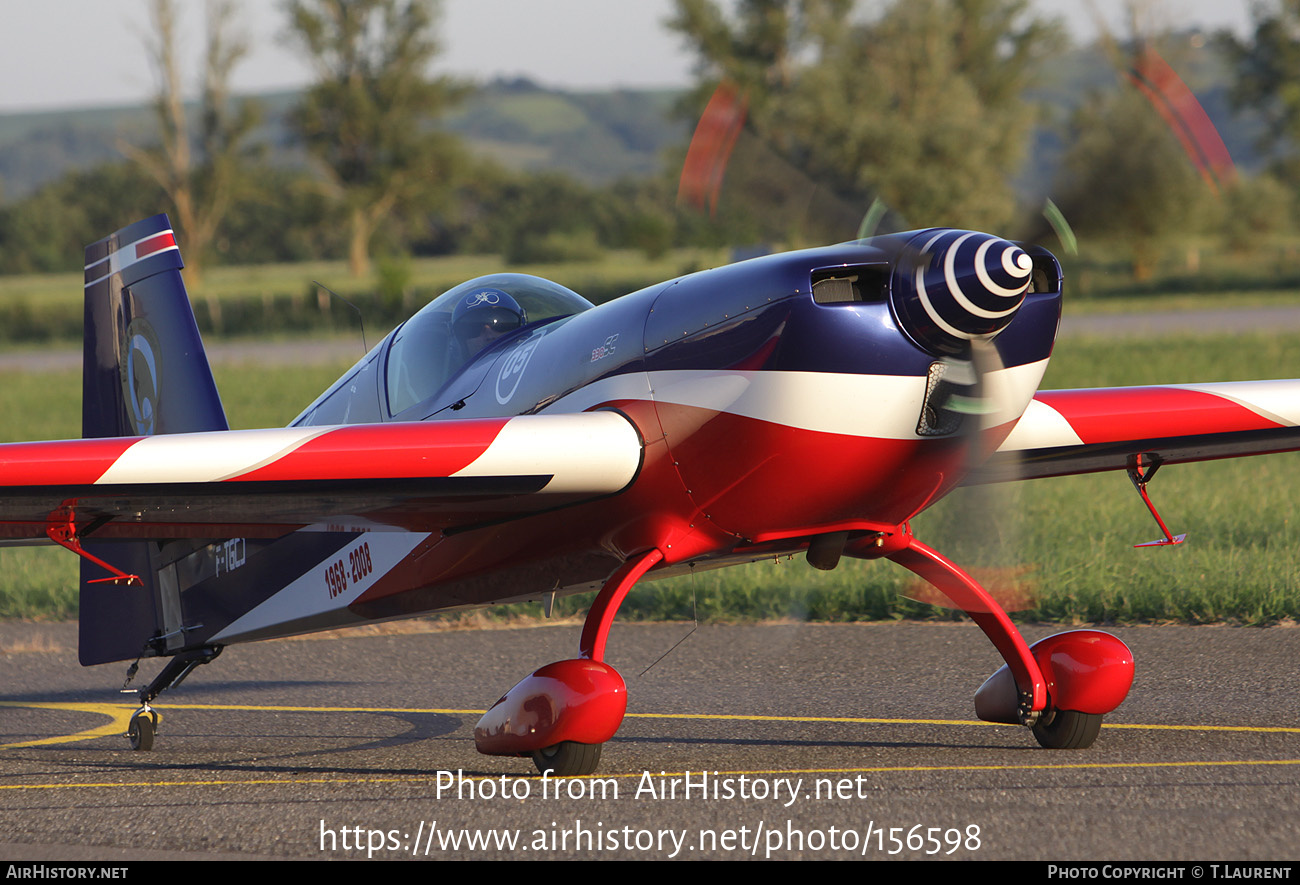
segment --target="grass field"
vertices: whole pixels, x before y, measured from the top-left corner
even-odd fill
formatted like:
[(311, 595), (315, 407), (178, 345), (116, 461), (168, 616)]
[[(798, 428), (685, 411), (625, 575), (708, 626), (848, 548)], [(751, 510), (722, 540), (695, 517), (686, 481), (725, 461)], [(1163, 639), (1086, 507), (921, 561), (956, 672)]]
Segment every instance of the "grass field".
[[(343, 261), (208, 268), (193, 294), (198, 322), (206, 335), (322, 334), (330, 329), (356, 331), (357, 313), (316, 285), (317, 280), (357, 306), (370, 333), (383, 332), (444, 290), (470, 278), (500, 271), (527, 273), (553, 279), (598, 303), (656, 282), (728, 262), (726, 249), (678, 249), (653, 259), (635, 250), (610, 250), (589, 260), (508, 266), (497, 255), (463, 255), (432, 258), (377, 259), (371, 277), (352, 278)], [(1067, 315), (1296, 304), (1300, 276), (1291, 269), (1300, 265), (1300, 246), (1290, 238), (1241, 256), (1206, 245), (1194, 274), (1174, 259), (1151, 281), (1135, 282), (1123, 263), (1111, 257), (1116, 247), (1093, 246), (1091, 253), (1065, 259)], [(31, 342), (75, 342), (80, 341), (82, 285), (81, 274), (0, 275), (0, 341), (6, 346), (29, 347)]]
[[(649, 259), (642, 253), (629, 250), (609, 250), (597, 259), (540, 265), (505, 266), (498, 255), (466, 255), (402, 260), (401, 273), (408, 288), (439, 292), (475, 276), (504, 271), (542, 275), (582, 292), (585, 285), (599, 285), (605, 281), (633, 277), (655, 280), (668, 279), (686, 272), (726, 262), (725, 250), (677, 250), (657, 259)], [(294, 295), (311, 290), (313, 281), (319, 281), (345, 296), (373, 292), (377, 279), (351, 277), (345, 260), (285, 264), (215, 267), (207, 268), (200, 286), (192, 293), (196, 298), (257, 299), (286, 294)], [(81, 273), (0, 276), (0, 303), (25, 300), (35, 303), (63, 303), (80, 308), (83, 295)], [(381, 259), (376, 262), (376, 274), (388, 265)]]
[[(1149, 488), (1171, 528), (1189, 533), (1189, 542), (1175, 549), (1133, 550), (1132, 544), (1157, 538), (1159, 531), (1122, 473), (1009, 484), (985, 495), (962, 490), (914, 521), (917, 534), (962, 564), (991, 569), (980, 576), (1022, 599), (1022, 618), (1070, 623), (1156, 621), (1274, 623), (1300, 618), (1300, 544), (1294, 520), (1295, 502), (1300, 495), (1300, 454), (1168, 467)], [(906, 598), (915, 588), (911, 574), (887, 562), (845, 561), (835, 572), (817, 572), (798, 559), (714, 571), (641, 586), (625, 602), (622, 617), (689, 618), (694, 608), (702, 618), (723, 620), (786, 617), (831, 620), (952, 617), (952, 613)], [(1076, 338), (1058, 346), (1044, 388), (1300, 377), (1300, 334), (1260, 334), (1234, 337), (1183, 337), (1120, 343)], [(347, 366), (308, 367), (218, 366), (215, 373), (233, 425), (237, 427), (282, 426)], [(77, 371), (39, 374), (7, 373), (0, 377), (0, 406), (7, 417), (0, 440), (67, 438), (80, 435), (80, 379)], [(76, 615), (76, 560), (69, 553), (42, 548), (19, 548), (0, 552), (0, 617), (63, 618)], [(557, 603), (561, 613), (582, 611), (587, 600), (577, 597)], [(494, 618), (537, 612), (534, 606), (490, 611)]]
[[(231, 424), (235, 429), (280, 426), (290, 421), (351, 364), (347, 361), (336, 365), (299, 367), (231, 366), (218, 365), (213, 369)], [(0, 372), (0, 412), (11, 418), (0, 427), (0, 442), (72, 438), (81, 436), (81, 371), (44, 373)], [(61, 549), (38, 547), (0, 550), (0, 618), (43, 618), (60, 619), (76, 615), (77, 558)]]
[[(1069, 623), (1104, 622), (1276, 623), (1300, 618), (1300, 545), (1294, 511), (1300, 492), (1300, 456), (1287, 454), (1166, 468), (1148, 489), (1173, 531), (1188, 533), (1188, 542), (1176, 548), (1133, 550), (1133, 544), (1159, 538), (1160, 532), (1122, 472), (1016, 483), (989, 490), (960, 490), (913, 521), (915, 533), (1007, 596), (1021, 599), (1019, 618)], [(692, 593), (701, 616), (715, 619), (789, 617), (832, 621), (910, 617), (944, 618), (955, 614), (904, 597), (918, 589), (912, 574), (889, 562), (844, 561), (833, 573), (817, 572), (798, 558), (778, 563), (759, 563), (638, 588), (626, 601), (620, 616), (691, 617)], [(1230, 337), (1178, 337), (1140, 343), (1074, 339), (1058, 346), (1044, 384), (1044, 389), (1134, 384), (1300, 377), (1300, 335), (1258, 335)]]
[[(189, 283), (197, 323), (206, 337), (325, 334), (331, 330), (356, 332), (361, 321), (368, 332), (385, 332), (442, 292), (466, 280), (497, 272), (525, 273), (553, 279), (598, 304), (659, 281), (727, 262), (725, 250), (681, 249), (653, 259), (633, 250), (610, 250), (590, 259), (540, 264), (506, 265), (498, 255), (476, 255), (375, 260), (372, 275), (353, 279), (342, 261), (319, 261), (290, 264), (208, 268), (199, 284)], [(81, 274), (48, 274), (44, 275), (0, 275), (0, 341), (5, 347), (80, 341), (83, 319)]]

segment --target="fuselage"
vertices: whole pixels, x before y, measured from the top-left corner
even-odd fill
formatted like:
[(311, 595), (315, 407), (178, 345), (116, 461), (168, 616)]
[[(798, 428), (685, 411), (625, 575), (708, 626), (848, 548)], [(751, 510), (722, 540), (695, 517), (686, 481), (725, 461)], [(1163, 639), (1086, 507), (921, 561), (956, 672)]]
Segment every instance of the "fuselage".
[[(401, 359), (449, 345), (442, 339), (420, 348), (400, 326), (294, 422), (421, 421), (615, 409), (632, 421), (644, 442), (644, 463), (632, 486), (615, 496), (501, 524), (468, 527), (397, 545), (395, 565), (347, 606), (351, 615), (367, 619), (574, 592), (597, 586), (625, 557), (653, 546), (666, 552), (658, 574), (756, 559), (807, 547), (817, 536), (842, 533), (856, 539), (892, 530), (951, 491), (971, 465), (1003, 439), (1033, 397), (1051, 351), (1060, 314), (1060, 268), (1047, 252), (1035, 251), (1029, 291), (997, 332), (972, 379), (970, 353), (927, 324), (920, 304), (903, 300), (925, 231), (765, 257), (681, 277), (572, 314), (531, 323), (465, 359), (428, 395), (414, 401)], [(992, 411), (965, 417), (948, 408), (955, 389), (959, 399), (992, 402)]]

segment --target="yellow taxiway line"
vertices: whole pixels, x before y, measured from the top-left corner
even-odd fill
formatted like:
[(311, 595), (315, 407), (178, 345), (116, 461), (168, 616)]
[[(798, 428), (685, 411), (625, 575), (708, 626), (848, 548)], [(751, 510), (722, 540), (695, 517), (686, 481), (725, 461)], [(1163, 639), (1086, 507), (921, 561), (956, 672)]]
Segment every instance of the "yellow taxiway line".
[[(0, 701), (0, 707), (41, 709), (98, 714), (110, 718), (108, 723), (84, 731), (0, 745), (0, 749), (33, 747), (77, 742), (107, 736), (125, 734), (132, 714), (139, 707), (134, 704), (85, 703), (73, 702)], [(626, 719), (691, 720), (800, 723), (1017, 727), (974, 720), (906, 718), (795, 716), (692, 713), (627, 713)], [(485, 712), (480, 709), (335, 706), (198, 704), (166, 704), (164, 710), (183, 711), (337, 713), (428, 714), (478, 716)], [(1300, 727), (1106, 723), (1104, 729), (1218, 732), (1279, 733), (1300, 734)]]
[[(1300, 759), (1278, 760), (1261, 759), (1139, 763), (1079, 763), (1045, 764), (895, 766), (785, 769), (708, 770), (712, 777), (732, 777), (744, 775), (750, 777), (889, 774), (894, 773), (961, 773), (1090, 770), (1252, 767), (1257, 766), (1300, 766)], [(165, 787), (322, 785), (411, 784), (427, 783), (441, 772), (431, 771), (425, 774), (400, 777), (303, 777), (197, 780), (0, 784), (0, 791)], [(655, 773), (643, 772), (599, 774), (559, 778), (554, 780), (642, 780), (648, 775), (653, 779), (681, 778), (692, 774), (698, 776), (700, 771), (662, 771)], [(543, 778), (540, 773), (523, 773), (515, 775), (463, 775), (465, 781), (499, 781), (503, 778), (537, 780)]]
[(88, 730), (75, 733), (0, 745), (0, 749), (31, 747), (77, 742), (100, 737), (126, 734), (130, 718), (138, 706), (114, 704), (49, 702), (0, 702), (0, 707), (10, 707), (92, 713), (109, 717), (110, 721), (106, 724)]
[[(1133, 762), (1082, 762), (940, 765), (918, 765), (735, 771), (718, 771), (714, 775), (837, 775), (938, 772), (994, 772), (998, 771), (1205, 768), (1300, 765), (1300, 759), (1266, 760), (1236, 760)], [(137, 704), (13, 701), (0, 703), (0, 707), (87, 713), (105, 716), (110, 721), (97, 727), (73, 733), (0, 745), (0, 750), (64, 744), (124, 734)], [(414, 777), (298, 777), (267, 779), (242, 779), (44, 784), (2, 784), (0, 790), (60, 789), (183, 786), (231, 786), (394, 783), (426, 781), (429, 775)], [(627, 718), (670, 720), (715, 720), (760, 722), (963, 726), (994, 726), (998, 724), (971, 720), (682, 713), (628, 713)], [(388, 708), (337, 706), (167, 704), (166, 711), (270, 712), (481, 715), (482, 710), (447, 708)], [(1300, 734), (1300, 727), (1142, 724), (1122, 723), (1103, 725), (1107, 729), (1272, 733)], [(642, 778), (644, 773), (587, 776), (603, 778)], [(656, 777), (682, 777), (684, 773), (662, 772)]]

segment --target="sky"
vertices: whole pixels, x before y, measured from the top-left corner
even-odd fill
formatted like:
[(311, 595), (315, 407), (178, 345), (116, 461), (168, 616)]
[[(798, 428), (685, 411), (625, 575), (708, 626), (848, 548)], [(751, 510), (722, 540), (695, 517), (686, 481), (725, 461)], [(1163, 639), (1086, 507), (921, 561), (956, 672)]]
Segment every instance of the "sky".
[[(683, 86), (691, 81), (693, 59), (677, 36), (662, 26), (673, 10), (672, 0), (444, 0), (440, 35), (444, 48), (434, 71), (482, 82), (498, 76), (525, 75), (544, 85), (578, 89)], [(0, 113), (144, 103), (156, 84), (144, 43), (148, 30), (148, 0), (0, 0)], [(300, 87), (311, 81), (311, 71), (284, 36), (285, 25), (279, 2), (244, 0), (240, 21), (252, 43), (250, 55), (234, 70), (233, 85), (236, 92), (263, 92)], [(1230, 28), (1245, 33), (1249, 21), (1248, 0), (1146, 0), (1154, 23), (1180, 27), (1195, 24), (1207, 29)], [(1031, 0), (1039, 13), (1062, 17), (1078, 40), (1095, 35), (1092, 9), (1121, 34), (1125, 0)], [(197, 60), (203, 48), (203, 4), (197, 0), (180, 0), (183, 51)], [(197, 82), (199, 63), (190, 65), (189, 82)]]

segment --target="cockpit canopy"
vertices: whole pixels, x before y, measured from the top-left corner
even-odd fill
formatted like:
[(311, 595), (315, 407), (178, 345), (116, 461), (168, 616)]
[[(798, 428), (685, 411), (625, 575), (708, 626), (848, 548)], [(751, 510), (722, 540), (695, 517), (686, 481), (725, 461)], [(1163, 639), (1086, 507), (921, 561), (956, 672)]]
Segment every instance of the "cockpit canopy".
[[(420, 310), (395, 332), (387, 361), (386, 377), (389, 413), (395, 415), (433, 395), (469, 361), (483, 345), (471, 343), (475, 331), (465, 331), (467, 305), (472, 318), (476, 309), (486, 318), (476, 326), (491, 325), (498, 327), (492, 337), (505, 337), (517, 329), (560, 316), (572, 315), (591, 308), (592, 304), (573, 291), (542, 278), (521, 274), (494, 274), (471, 280), (447, 291)], [(498, 316), (508, 314), (499, 302), (515, 301), (525, 315), (512, 327)], [(508, 299), (499, 299), (502, 292)]]
[[(522, 274), (494, 274), (470, 280), (443, 293), (420, 310), (353, 367), (292, 423), (299, 426), (378, 422), (390, 418), (431, 397), (467, 365), (482, 347), (518, 333), (519, 328), (529, 328), (590, 309), (594, 305), (573, 291), (545, 279)], [(467, 338), (473, 334), (482, 335), (484, 325), (489, 327), (490, 341), (472, 344)], [(465, 319), (459, 336), (453, 326), (453, 319)], [(485, 313), (476, 312), (466, 305), (480, 296), (472, 308), (487, 308)]]

